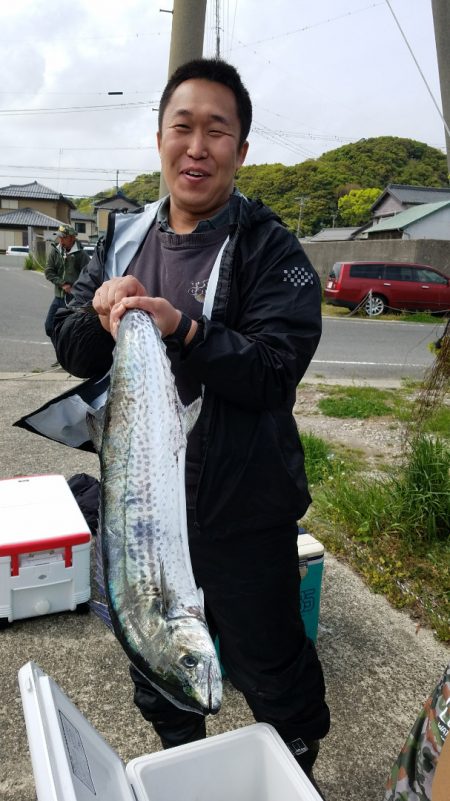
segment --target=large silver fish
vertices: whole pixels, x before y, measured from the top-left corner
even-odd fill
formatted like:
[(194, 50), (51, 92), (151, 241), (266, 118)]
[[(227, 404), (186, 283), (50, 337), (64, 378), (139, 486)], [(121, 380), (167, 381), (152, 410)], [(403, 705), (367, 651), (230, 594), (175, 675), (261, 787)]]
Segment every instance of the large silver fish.
[(221, 706), (222, 686), (220, 665), (206, 625), (201, 591), (197, 589), (191, 566), (187, 533), (185, 489), (185, 455), (187, 434), (195, 422), (200, 408), (200, 399), (187, 409), (180, 402), (164, 344), (150, 316), (142, 311), (129, 309), (120, 322), (102, 431), (95, 433), (101, 464), (100, 538), (105, 592), (114, 632), (134, 666), (163, 694), (178, 706), (204, 714), (217, 712)]

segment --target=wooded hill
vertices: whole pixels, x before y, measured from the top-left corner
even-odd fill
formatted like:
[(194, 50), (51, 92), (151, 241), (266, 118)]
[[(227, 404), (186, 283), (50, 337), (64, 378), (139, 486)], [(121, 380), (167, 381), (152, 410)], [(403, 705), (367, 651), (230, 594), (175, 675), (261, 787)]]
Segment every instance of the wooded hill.
[[(449, 186), (446, 156), (439, 150), (417, 141), (405, 138), (382, 136), (358, 141), (327, 152), (316, 159), (310, 159), (296, 165), (269, 164), (243, 166), (239, 171), (236, 181), (238, 188), (249, 197), (261, 199), (275, 211), (292, 231), (300, 230), (301, 236), (314, 234), (323, 227), (362, 224), (370, 220), (370, 206), (388, 183), (440, 187)], [(157, 199), (159, 190), (159, 172), (139, 175), (133, 182), (122, 184), (121, 189), (126, 196), (140, 203), (144, 203)], [(77, 203), (79, 210), (88, 211), (93, 201), (115, 194), (115, 189), (100, 193), (91, 199), (83, 199)]]

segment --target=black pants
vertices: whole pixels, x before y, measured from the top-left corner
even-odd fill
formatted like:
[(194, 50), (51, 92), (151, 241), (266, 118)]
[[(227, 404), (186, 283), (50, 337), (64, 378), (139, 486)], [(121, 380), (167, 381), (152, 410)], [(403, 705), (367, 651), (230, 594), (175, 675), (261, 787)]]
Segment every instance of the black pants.
[[(244, 695), (256, 721), (272, 724), (306, 770), (310, 769), (317, 753), (316, 741), (324, 737), (329, 729), (329, 712), (325, 700), (325, 689), (322, 671), (313, 642), (306, 637), (299, 610), (300, 585), (297, 549), (297, 524), (293, 523), (284, 527), (217, 538), (205, 535), (189, 524), (189, 540), (192, 565), (197, 584), (204, 590), (206, 616), (212, 637), (219, 636), (222, 663), (231, 682)], [(145, 719), (151, 721), (165, 748), (204, 738), (205, 722), (202, 716), (180, 710), (152, 688), (132, 666), (130, 672), (135, 685), (134, 700)], [(302, 755), (302, 742), (312, 746)]]
[(44, 325), (45, 329), (45, 332), (48, 337), (51, 337), (53, 331), (55, 315), (59, 308), (64, 308), (68, 302), (72, 299), (72, 295), (65, 294), (65, 298), (54, 297), (50, 305), (46, 318)]

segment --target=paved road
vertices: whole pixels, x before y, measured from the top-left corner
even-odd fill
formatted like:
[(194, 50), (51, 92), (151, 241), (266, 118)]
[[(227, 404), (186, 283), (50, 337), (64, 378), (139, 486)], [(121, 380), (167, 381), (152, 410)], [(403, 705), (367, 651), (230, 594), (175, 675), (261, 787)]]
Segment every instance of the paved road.
[[(322, 377), (326, 380), (384, 380), (406, 378), (419, 379), (433, 360), (427, 347), (428, 343), (437, 339), (443, 328), (442, 320), (437, 319), (436, 324), (424, 325), (374, 320), (325, 318), (323, 336), (315, 357), (306, 375), (307, 380)], [(52, 287), (42, 274), (23, 270), (15, 266), (0, 266), (0, 372), (35, 371), (47, 370), (55, 360), (54, 349), (44, 333), (43, 324), (52, 296)]]
[[(329, 801), (382, 801), (385, 779), (427, 694), (431, 691), (450, 656), (450, 649), (435, 640), (430, 630), (418, 630), (407, 614), (394, 611), (382, 597), (373, 595), (352, 571), (326, 553), (318, 645), (325, 676), (333, 726), (323, 745), (315, 773)], [(34, 801), (35, 793), (21, 703), (17, 683), (17, 671), (27, 660), (34, 660), (61, 684), (62, 688), (125, 761), (158, 749), (158, 740), (133, 706), (126, 657), (113, 636), (95, 617), (64, 613), (17, 621), (0, 634), (0, 798), (4, 801)], [(63, 372), (51, 372), (47, 369), (55, 357), (39, 331), (52, 294), (43, 277), (36, 274), (0, 270), (0, 450), (1, 478), (23, 475), (60, 473), (67, 478), (80, 471), (98, 475), (98, 459), (92, 454), (75, 451), (11, 426), (16, 419), (66, 390), (74, 380)], [(226, 681), (222, 711), (207, 723), (209, 735), (231, 730), (253, 721), (241, 695)], [(356, 344), (360, 332), (373, 329), (350, 321), (329, 330), (340, 332), (350, 330)], [(42, 373), (23, 372), (34, 368), (46, 370)], [(14, 376), (4, 375), (10, 369)]]
[(404, 323), (395, 321), (333, 318), (324, 318), (323, 333), (321, 341), (306, 375), (306, 379), (321, 376), (326, 380), (349, 379), (371, 382), (372, 379), (386, 381), (406, 378), (420, 381), (433, 359), (427, 345), (438, 338), (443, 329), (442, 318), (437, 319), (435, 324)]

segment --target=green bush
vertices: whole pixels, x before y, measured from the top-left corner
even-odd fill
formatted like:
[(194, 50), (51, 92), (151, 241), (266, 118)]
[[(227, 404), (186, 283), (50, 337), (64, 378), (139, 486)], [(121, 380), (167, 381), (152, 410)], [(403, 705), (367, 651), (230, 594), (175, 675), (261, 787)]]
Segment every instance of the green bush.
[(394, 483), (394, 491), (403, 524), (403, 537), (410, 541), (416, 538), (429, 542), (450, 540), (450, 447), (440, 438), (433, 439), (425, 435), (421, 435), (411, 443), (409, 458), (405, 466)]
[(305, 468), (307, 475), (309, 484), (314, 485), (330, 476), (333, 470), (333, 455), (330, 447), (325, 441), (311, 433), (302, 434), (301, 439), (305, 455)]
[(391, 471), (386, 478), (367, 478), (359, 476), (337, 475), (332, 486), (325, 483), (315, 495), (315, 506), (321, 515), (336, 526), (342, 526), (355, 540), (368, 541), (381, 534), (394, 535), (409, 546), (446, 541), (450, 541), (450, 447), (440, 439), (432, 439), (422, 435), (411, 443), (410, 451), (403, 465)]
[(45, 268), (45, 264), (40, 261), (30, 252), (26, 257), (24, 263), (24, 270), (30, 270), (43, 272)]

